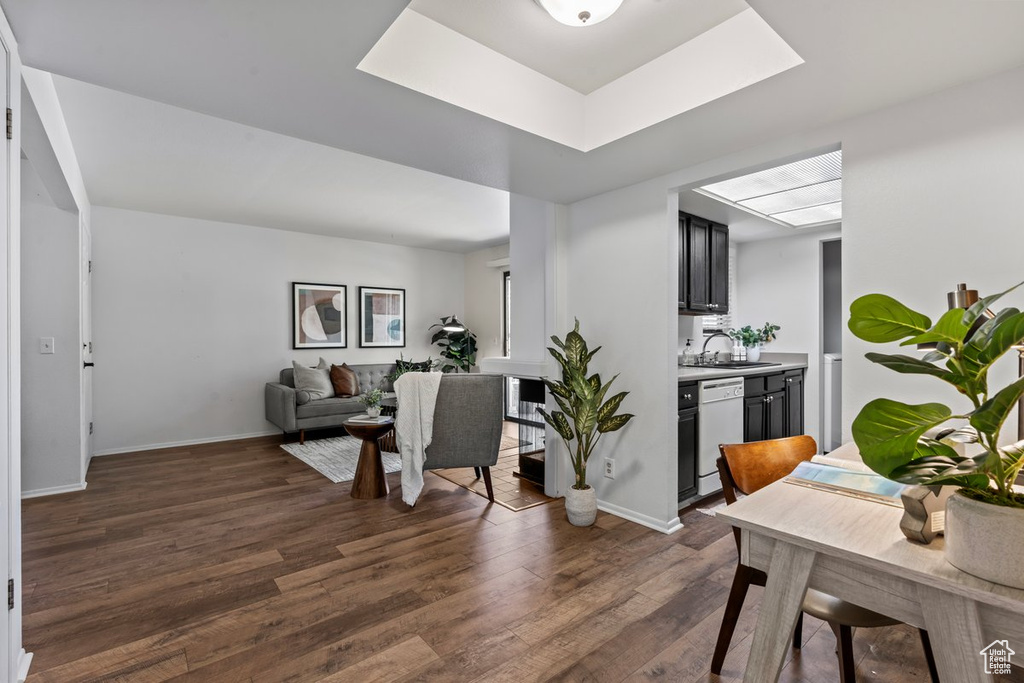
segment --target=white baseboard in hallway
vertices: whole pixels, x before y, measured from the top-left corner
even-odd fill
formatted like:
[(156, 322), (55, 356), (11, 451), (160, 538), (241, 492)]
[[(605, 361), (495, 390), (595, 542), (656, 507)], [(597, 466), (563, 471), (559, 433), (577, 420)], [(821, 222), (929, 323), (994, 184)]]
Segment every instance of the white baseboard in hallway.
[(87, 482), (73, 484), (32, 490), (22, 492), (21, 499), (27, 499), (80, 491), (84, 490), (87, 486)]
[(211, 437), (154, 444), (139, 445), (135, 446), (101, 450), (94, 452), (92, 457), (100, 457), (104, 456), (180, 447), (246, 439), (283, 434), (280, 430), (274, 430), (217, 437)]

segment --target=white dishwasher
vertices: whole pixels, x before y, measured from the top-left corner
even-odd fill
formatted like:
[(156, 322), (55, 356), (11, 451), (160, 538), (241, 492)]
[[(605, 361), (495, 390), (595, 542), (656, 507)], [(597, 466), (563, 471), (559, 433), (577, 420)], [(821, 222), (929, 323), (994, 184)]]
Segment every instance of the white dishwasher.
[(742, 377), (702, 381), (699, 385), (699, 444), (697, 469), (698, 473), (698, 494), (702, 496), (712, 494), (722, 489), (717, 470), (716, 462), (720, 454), (718, 444), (742, 443), (744, 435), (743, 422), (743, 409), (744, 381)]

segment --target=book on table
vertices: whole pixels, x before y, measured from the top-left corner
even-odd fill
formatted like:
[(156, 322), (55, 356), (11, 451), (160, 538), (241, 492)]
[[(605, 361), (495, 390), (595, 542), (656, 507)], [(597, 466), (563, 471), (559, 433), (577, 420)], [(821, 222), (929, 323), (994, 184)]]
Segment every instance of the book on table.
[(365, 424), (387, 424), (393, 422), (394, 418), (391, 416), (382, 416), (372, 417), (367, 414), (361, 414), (348, 419), (351, 422)]
[(801, 462), (785, 480), (789, 483), (806, 487), (869, 500), (897, 507), (902, 507), (901, 494), (908, 486), (888, 479), (870, 471), (860, 471), (839, 466), (809, 462)]

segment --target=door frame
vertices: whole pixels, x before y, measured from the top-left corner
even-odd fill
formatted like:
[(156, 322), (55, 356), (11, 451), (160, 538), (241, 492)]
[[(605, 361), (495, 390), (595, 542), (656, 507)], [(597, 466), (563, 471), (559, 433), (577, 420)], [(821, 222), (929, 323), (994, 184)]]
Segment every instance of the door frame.
[(0, 9), (0, 48), (6, 55), (5, 84), (7, 106), (14, 114), (11, 139), (7, 141), (3, 163), (7, 170), (6, 186), (0, 189), (7, 197), (1, 230), (6, 252), (4, 293), (6, 313), (2, 331), (7, 350), (4, 386), (0, 388), (5, 394), (6, 414), (0, 416), (4, 422), (0, 444), (0, 465), (6, 472), (7, 480), (0, 493), (0, 508), (6, 533), (6, 566), (2, 567), (4, 578), (13, 579), (15, 591), (14, 609), (4, 610), (2, 625), (5, 655), (1, 664), (6, 681), (24, 681), (32, 657), (22, 649), (21, 570), (21, 426), (20, 257), (20, 215), (21, 65), (14, 36), (4, 14)]

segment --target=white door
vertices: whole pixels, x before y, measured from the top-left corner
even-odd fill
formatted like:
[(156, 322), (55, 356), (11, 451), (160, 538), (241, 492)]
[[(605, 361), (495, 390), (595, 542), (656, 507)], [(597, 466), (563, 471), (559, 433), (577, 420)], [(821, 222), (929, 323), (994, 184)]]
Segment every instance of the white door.
[(86, 222), (80, 219), (81, 281), (80, 285), (81, 307), (81, 346), (82, 354), (81, 383), (82, 465), (81, 480), (86, 482), (86, 474), (93, 451), (93, 367), (92, 318), (91, 314), (92, 290), (91, 231)]
[[(19, 425), (20, 362), (17, 320), (19, 288), (16, 281), (19, 276), (18, 224), (11, 222), (9, 188), (10, 165), (21, 157), (12, 153), (12, 142), (3, 135), (3, 155), (0, 159), (0, 264), (3, 270), (0, 276), (0, 359), (0, 428), (0, 514), (4, 538), (0, 542), (0, 568), (2, 572), (4, 603), (1, 608), (3, 616), (0, 620), (0, 664), (3, 680), (16, 681), (19, 634), (20, 623), (15, 619), (17, 613), (7, 608), (7, 583), (15, 577), (15, 567), (19, 516), (12, 506), (20, 504), (20, 497), (15, 497), (13, 492), (20, 492), (20, 468)], [(8, 47), (0, 39), (0, 46), (4, 81), (4, 111), (11, 107), (10, 58)]]

